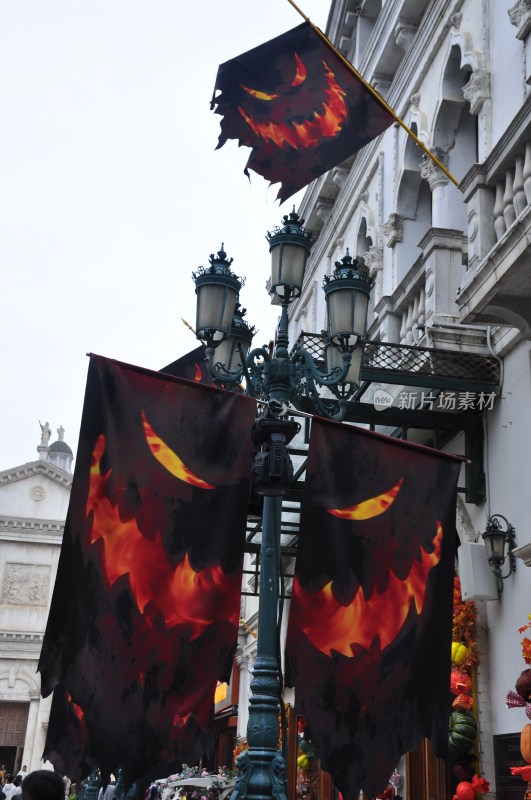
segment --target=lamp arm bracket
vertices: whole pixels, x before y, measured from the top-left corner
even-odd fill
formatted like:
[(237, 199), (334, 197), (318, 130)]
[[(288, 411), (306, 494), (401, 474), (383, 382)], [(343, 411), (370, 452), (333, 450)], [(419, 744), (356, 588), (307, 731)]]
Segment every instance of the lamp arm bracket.
[(300, 363), (304, 366), (305, 373), (311, 375), (313, 379), (323, 386), (336, 386), (340, 383), (344, 382), (350, 366), (351, 358), (351, 353), (347, 352), (343, 354), (343, 367), (335, 367), (328, 373), (322, 373), (315, 365), (315, 361), (309, 352), (302, 348), (296, 351), (291, 359), (292, 363)]
[(205, 351), (205, 355), (209, 372), (214, 381), (227, 385), (235, 385), (241, 383), (243, 375), (243, 370), (240, 368), (239, 370), (231, 371), (226, 370), (223, 364), (214, 360), (215, 349), (211, 347), (207, 347)]
[(244, 371), (247, 384), (247, 394), (256, 398), (264, 395), (264, 364), (269, 363), (271, 360), (268, 350), (264, 347), (252, 349), (247, 356)]
[[(347, 404), (345, 400), (323, 400), (320, 396), (311, 374), (303, 374), (304, 381), (298, 383), (297, 390), (292, 395), (293, 404), (298, 408), (297, 400), (301, 399), (305, 396), (310, 396), (314, 407), (317, 414), (326, 418), (337, 421), (342, 421), (345, 417), (347, 409)], [(305, 409), (304, 403), (301, 403), (301, 410)]]
[(262, 358), (265, 362), (270, 362), (271, 358), (268, 351), (264, 346), (259, 348), (253, 348), (249, 353), (247, 357), (247, 365), (250, 369), (254, 365), (257, 358)]

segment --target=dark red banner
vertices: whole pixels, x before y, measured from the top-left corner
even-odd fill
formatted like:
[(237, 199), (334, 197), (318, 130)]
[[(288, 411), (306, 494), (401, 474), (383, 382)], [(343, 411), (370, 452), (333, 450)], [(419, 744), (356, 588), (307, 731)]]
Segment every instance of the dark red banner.
[(205, 346), (201, 345), (160, 370), (161, 372), (186, 379), (198, 383), (202, 383), (210, 386), (214, 386), (208, 368), (205, 355)]
[(63, 685), (59, 684), (54, 690), (47, 732), (46, 746), (43, 759), (52, 762), (59, 773), (67, 776), (77, 785), (95, 769), (96, 765), (90, 754), (90, 748), (84, 713), (81, 708), (74, 703), (68, 691)]
[(218, 149), (229, 139), (237, 139), (239, 144), (253, 148), (244, 172), (251, 169), (273, 183), (282, 182), (277, 196), (283, 201), (333, 167), (341, 163), (381, 133), (395, 121), (393, 116), (318, 34), (309, 23), (306, 22), (282, 35), (221, 65), (217, 75), (212, 106), (222, 118)]
[[(44, 697), (60, 682), (84, 717), (91, 755), (105, 773), (122, 767), (126, 783), (159, 764), (193, 763), (211, 747), (215, 684), (230, 677), (238, 630), (244, 541), (252, 454), (251, 430), (255, 417), (255, 402), (245, 397), (94, 356), (90, 363), (75, 473), (57, 577), (39, 668)], [(46, 753), (59, 750), (59, 732), (50, 726)]]
[(295, 687), (296, 709), (306, 718), (317, 755), (346, 797), (355, 797), (361, 789), (372, 797), (383, 792), (401, 756), (429, 737), (438, 755), (446, 755), (448, 720), (456, 494), (460, 462), (437, 451), (408, 444), (355, 427), (313, 419), (286, 650), (287, 684)]

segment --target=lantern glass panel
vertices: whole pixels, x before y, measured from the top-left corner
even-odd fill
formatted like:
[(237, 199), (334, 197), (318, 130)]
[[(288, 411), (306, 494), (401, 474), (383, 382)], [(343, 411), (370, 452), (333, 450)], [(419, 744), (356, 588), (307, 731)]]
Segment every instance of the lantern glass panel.
[(301, 289), (303, 281), (305, 267), (307, 256), (307, 252), (305, 248), (295, 244), (283, 243), (271, 248), (271, 284), (273, 287), (277, 285), (288, 285)]
[(503, 563), (505, 556), (505, 535), (503, 531), (494, 531), (488, 530), (483, 534), (483, 538), (487, 552), (489, 562), (498, 563)]
[(225, 341), (220, 344), (216, 351), (215, 361), (223, 365), (227, 371), (235, 371), (241, 369), (242, 366), (239, 348), (240, 345), (245, 359), (250, 347), (249, 341), (234, 335), (230, 335)]
[(364, 291), (348, 288), (328, 292), (327, 296), (330, 325), (330, 336), (341, 335), (348, 335), (354, 333), (362, 337), (365, 335), (367, 313), (369, 297)]
[(229, 287), (217, 284), (207, 284), (197, 288), (197, 306), (196, 329), (197, 333), (207, 330), (218, 330), (227, 335), (230, 331), (238, 292)]

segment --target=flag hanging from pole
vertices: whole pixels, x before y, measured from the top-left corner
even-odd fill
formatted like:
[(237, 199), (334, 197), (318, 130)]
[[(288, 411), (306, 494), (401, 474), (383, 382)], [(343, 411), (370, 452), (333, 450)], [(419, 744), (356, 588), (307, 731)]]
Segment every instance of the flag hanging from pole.
[(202, 383), (211, 386), (215, 386), (209, 372), (205, 354), (205, 345), (201, 345), (160, 370), (161, 372), (186, 379), (198, 383)]
[(448, 720), (456, 494), (460, 460), (434, 450), (413, 445), (357, 428), (314, 418), (312, 425), (305, 490), (286, 646), (286, 683), (295, 687), (296, 710), (305, 716), (318, 757), (346, 797), (356, 797), (360, 789), (372, 796), (382, 793), (401, 756), (428, 736), (437, 755), (446, 755)]
[[(105, 774), (121, 767), (127, 784), (158, 764), (193, 763), (211, 746), (215, 688), (218, 681), (229, 680), (238, 632), (244, 541), (252, 452), (251, 430), (255, 417), (255, 402), (251, 399), (92, 355), (90, 363), (73, 486), (52, 602), (39, 665), (45, 697), (59, 684), (68, 695), (88, 735), (91, 756)], [(61, 714), (52, 717), (45, 751), (61, 752), (61, 733), (54, 722)]]
[(47, 731), (45, 749), (42, 755), (43, 760), (49, 760), (62, 775), (67, 775), (74, 783), (78, 783), (95, 769), (96, 764), (90, 753), (89, 740), (83, 711), (73, 701), (68, 691), (63, 684), (59, 684), (54, 689)]
[(222, 117), (218, 148), (229, 139), (237, 139), (239, 144), (253, 148), (244, 172), (251, 169), (273, 183), (282, 182), (277, 196), (283, 201), (333, 167), (341, 163), (389, 127), (396, 119), (318, 34), (309, 21), (219, 66), (211, 107)]

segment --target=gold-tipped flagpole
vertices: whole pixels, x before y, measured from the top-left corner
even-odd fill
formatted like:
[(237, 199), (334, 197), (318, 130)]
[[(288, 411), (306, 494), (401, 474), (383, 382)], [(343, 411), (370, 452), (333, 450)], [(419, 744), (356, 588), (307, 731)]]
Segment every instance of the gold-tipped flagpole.
[(183, 318), (181, 318), (181, 320), (185, 327), (187, 327), (196, 337), (196, 332), (189, 322), (188, 322)]
[(311, 26), (316, 33), (331, 49), (341, 61), (371, 93), (378, 101), (393, 117), (396, 121), (416, 143), (422, 150), (451, 181), (459, 188), (459, 182), (394, 111), (379, 94), (362, 76), (348, 60), (343, 55), (328, 38), (310, 19), (297, 5), (293, 0), (287, 0), (292, 6)]
[(256, 639), (257, 637), (257, 633), (256, 631), (251, 629), (246, 623), (243, 618), (240, 617), (239, 622), (242, 627), (250, 634)]

